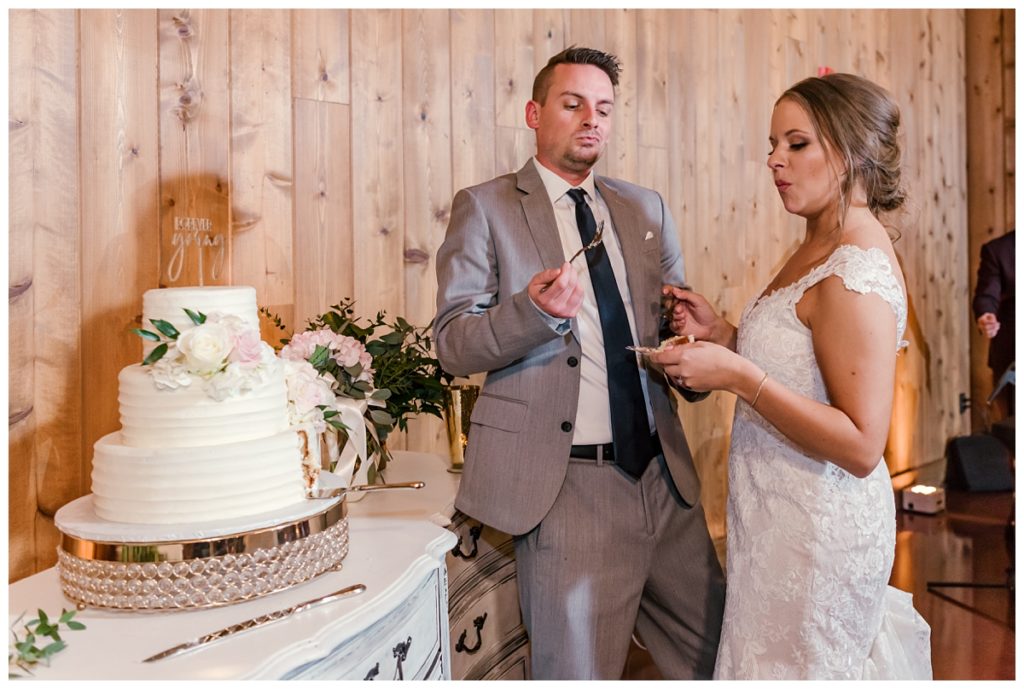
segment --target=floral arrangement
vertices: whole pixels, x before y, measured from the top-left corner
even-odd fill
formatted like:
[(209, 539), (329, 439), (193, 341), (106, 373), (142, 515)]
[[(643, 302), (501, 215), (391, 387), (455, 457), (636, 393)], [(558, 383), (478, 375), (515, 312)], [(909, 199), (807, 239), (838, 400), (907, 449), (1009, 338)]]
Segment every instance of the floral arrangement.
[[(416, 328), (400, 317), (390, 322), (385, 312), (378, 312), (372, 321), (354, 317), (354, 301), (347, 298), (307, 322), (305, 331), (294, 334), (290, 339), (282, 339), (281, 357), (294, 362), (306, 361), (329, 386), (336, 400), (366, 400), (366, 456), (373, 459), (368, 471), (368, 480), (373, 483), (391, 458), (386, 442), (390, 432), (406, 430), (409, 416), (426, 413), (442, 418), (444, 387), (453, 377), (445, 372), (431, 352), (431, 341), (427, 333), (430, 326)], [(327, 424), (338, 430), (347, 430), (329, 410), (325, 415)], [(264, 308), (260, 311), (281, 330), (285, 329), (278, 317)]]
[(194, 326), (182, 333), (170, 322), (158, 319), (150, 319), (157, 332), (136, 328), (132, 331), (144, 339), (159, 343), (145, 358), (141, 364), (151, 367), (150, 372), (157, 387), (161, 389), (175, 389), (191, 385), (195, 377), (202, 379), (207, 395), (218, 401), (251, 390), (263, 381), (277, 360), (273, 349), (261, 340), (259, 331), (249, 326), (237, 316), (218, 314), (207, 315), (184, 309)]

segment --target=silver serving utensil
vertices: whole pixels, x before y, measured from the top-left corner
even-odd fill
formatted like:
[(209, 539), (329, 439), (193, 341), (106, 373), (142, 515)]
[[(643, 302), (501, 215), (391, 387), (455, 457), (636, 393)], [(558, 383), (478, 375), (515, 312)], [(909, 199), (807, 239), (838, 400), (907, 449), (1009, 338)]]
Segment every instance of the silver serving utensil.
[(366, 586), (362, 584), (356, 584), (338, 590), (332, 593), (300, 603), (286, 609), (276, 611), (232, 625), (169, 648), (145, 659), (141, 662), (153, 662), (186, 652), (238, 633), (270, 624), (311, 608), (318, 605), (361, 593), (366, 590)]
[(381, 484), (360, 484), (347, 487), (319, 488), (310, 492), (310, 498), (317, 499), (336, 498), (346, 493), (355, 492), (364, 492), (379, 491), (395, 489), (420, 489), (426, 486), (424, 481), (414, 481), (412, 482)]
[(599, 225), (595, 234), (591, 241), (576, 252), (569, 260), (570, 264), (574, 262), (577, 258), (585, 252), (595, 248), (603, 242), (604, 221), (602, 220)]
[[(590, 242), (576, 251), (568, 261), (571, 264), (580, 256), (585, 253), (585, 252), (595, 248), (603, 242), (604, 221), (602, 220), (600, 223), (594, 236)], [(542, 293), (546, 292), (550, 285), (546, 285), (539, 290)]]

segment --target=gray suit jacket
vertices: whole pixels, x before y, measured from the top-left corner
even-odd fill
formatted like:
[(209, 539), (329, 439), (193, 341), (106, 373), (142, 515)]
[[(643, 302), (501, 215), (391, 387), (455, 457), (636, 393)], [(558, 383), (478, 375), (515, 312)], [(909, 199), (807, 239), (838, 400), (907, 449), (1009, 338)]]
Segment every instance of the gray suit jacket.
[[(575, 422), (579, 390), (581, 349), (577, 322), (563, 336), (551, 329), (525, 291), (530, 278), (542, 269), (559, 267), (565, 260), (551, 203), (532, 160), (518, 171), (456, 193), (446, 237), (437, 255), (438, 293), (434, 329), (437, 354), (445, 370), (459, 376), (488, 372), (473, 412), (463, 474), (455, 507), (495, 528), (516, 535), (529, 531), (541, 521), (554, 502), (566, 474), (573, 433), (562, 424)], [(622, 248), (640, 345), (657, 345), (661, 284), (684, 284), (684, 267), (679, 243), (672, 217), (658, 193), (620, 180), (598, 177), (595, 183), (609, 210)], [(664, 454), (679, 493), (691, 507), (699, 499), (699, 482), (667, 381), (659, 372), (650, 369), (648, 389)]]

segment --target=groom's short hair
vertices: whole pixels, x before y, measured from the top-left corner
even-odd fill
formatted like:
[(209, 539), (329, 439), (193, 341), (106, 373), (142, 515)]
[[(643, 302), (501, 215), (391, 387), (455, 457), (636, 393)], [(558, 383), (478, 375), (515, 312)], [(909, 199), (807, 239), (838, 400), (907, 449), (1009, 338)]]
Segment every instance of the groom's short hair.
[(618, 86), (621, 64), (617, 56), (597, 50), (573, 45), (550, 58), (546, 65), (537, 74), (533, 85), (532, 100), (544, 105), (553, 72), (558, 64), (580, 64), (596, 66), (606, 73), (614, 87)]

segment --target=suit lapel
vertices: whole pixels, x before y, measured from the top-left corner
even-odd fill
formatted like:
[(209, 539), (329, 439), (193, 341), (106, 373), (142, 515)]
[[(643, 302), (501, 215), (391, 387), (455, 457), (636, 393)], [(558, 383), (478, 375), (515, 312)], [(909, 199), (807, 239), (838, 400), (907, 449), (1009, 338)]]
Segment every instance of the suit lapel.
[(651, 289), (660, 289), (660, 285), (654, 286), (644, 264), (643, 243), (636, 221), (636, 216), (628, 202), (606, 184), (602, 178), (597, 178), (595, 182), (609, 210), (621, 248), (627, 275), (627, 282), (631, 296), (632, 308), (639, 344), (643, 344), (646, 340), (645, 334), (652, 332), (654, 325), (650, 322), (646, 296)]
[(541, 257), (543, 265), (550, 267), (559, 267), (565, 260), (553, 210), (544, 185), (531, 158), (517, 174), (517, 187), (525, 193), (521, 200), (528, 227)]
[[(531, 158), (517, 174), (517, 186), (524, 194), (521, 201), (529, 229), (544, 266), (550, 268), (557, 268), (566, 260), (561, 242), (553, 209), (542, 180)], [(572, 331), (578, 342), (580, 337), (576, 318), (571, 320)]]

